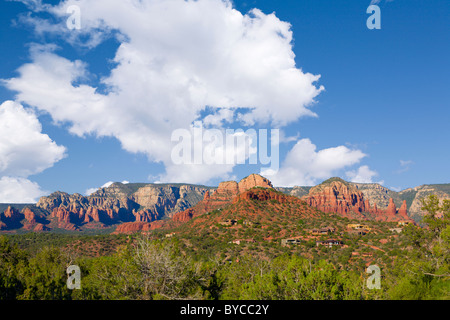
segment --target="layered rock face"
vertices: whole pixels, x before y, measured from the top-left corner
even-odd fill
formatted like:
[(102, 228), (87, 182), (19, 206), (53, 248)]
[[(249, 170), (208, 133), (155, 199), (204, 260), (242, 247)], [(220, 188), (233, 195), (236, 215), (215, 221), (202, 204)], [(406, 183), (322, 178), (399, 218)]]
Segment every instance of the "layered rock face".
[(407, 204), (405, 199), (402, 204), (402, 205), (398, 211), (398, 214), (403, 217), (406, 218), (408, 218), (407, 209)]
[(0, 214), (0, 230), (8, 230), (6, 229), (16, 228), (20, 223), (20, 222), (23, 218), (23, 213), (22, 215), (19, 211), (13, 207), (9, 206), (8, 207), (4, 212)]
[(375, 202), (372, 208), (369, 199), (365, 199), (363, 192), (359, 190), (356, 186), (346, 182), (338, 178), (332, 178), (315, 187), (311, 188), (307, 196), (302, 197), (309, 205), (315, 207), (320, 210), (327, 213), (336, 213), (349, 218), (367, 219), (370, 218), (381, 221), (394, 221), (407, 220), (413, 222), (408, 215), (406, 202), (405, 200), (398, 211), (392, 198), (389, 199), (388, 206), (384, 209), (379, 208)]
[(232, 203), (237, 196), (254, 187), (267, 188), (273, 188), (272, 184), (268, 179), (256, 174), (252, 174), (247, 177), (242, 179), (239, 183), (235, 181), (231, 181), (221, 182), (216, 190), (210, 195), (209, 192), (205, 194), (204, 199), (192, 208), (176, 213), (173, 217), (173, 221), (178, 222), (186, 222), (194, 217), (223, 207), (228, 204)]
[(22, 228), (26, 230), (30, 230), (39, 231), (38, 223), (36, 214), (28, 207), (23, 208), (21, 211), (12, 206), (8, 206), (6, 210), (0, 214), (0, 230), (8, 230)]
[(338, 178), (332, 178), (315, 187), (274, 188), (269, 180), (257, 174), (253, 174), (238, 182), (234, 181), (221, 182), (217, 188), (203, 186), (182, 184), (127, 184), (115, 183), (108, 187), (100, 189), (89, 196), (56, 192), (46, 197), (42, 197), (36, 205), (30, 204), (16, 205), (0, 204), (0, 231), (20, 229), (39, 231), (44, 231), (59, 228), (70, 230), (83, 230), (87, 228), (107, 228), (114, 225), (121, 225), (116, 229), (127, 232), (151, 230), (166, 225), (167, 221), (175, 223), (187, 222), (194, 217), (226, 206), (240, 200), (271, 200), (282, 201), (281, 196), (275, 192), (269, 192), (271, 197), (279, 197), (275, 199), (265, 199), (264, 192), (253, 192), (255, 187), (267, 189), (271, 188), (301, 199), (311, 206), (325, 212), (339, 214), (345, 217), (363, 219), (375, 219), (381, 221), (391, 221), (410, 220), (411, 216), (420, 217), (424, 214), (421, 210), (421, 200), (431, 193), (437, 195), (440, 201), (450, 198), (450, 184), (432, 185), (425, 185), (397, 192), (392, 191), (378, 184), (350, 183)]
[(400, 197), (408, 199), (407, 204), (409, 203), (408, 211), (408, 215), (415, 218), (420, 219), (424, 216), (426, 212), (422, 210), (422, 199), (426, 198), (428, 195), (433, 194), (437, 196), (441, 206), (444, 199), (450, 199), (450, 184), (432, 184), (430, 185), (423, 185), (416, 187), (403, 190), (398, 193)]
[(269, 188), (273, 188), (272, 184), (268, 179), (257, 174), (252, 174), (247, 177), (242, 179), (238, 184), (238, 189), (239, 193), (242, 193), (254, 187)]
[(131, 222), (148, 223), (171, 215), (175, 212), (183, 210), (194, 205), (202, 199), (204, 194), (212, 188), (192, 185), (171, 184), (136, 184), (126, 185), (119, 183), (115, 183), (108, 187), (100, 189), (87, 197), (77, 194), (70, 195), (63, 192), (56, 192), (46, 197), (41, 197), (36, 206), (51, 213), (49, 217), (54, 223), (54, 227), (70, 230), (77, 230), (80, 226), (100, 228), (123, 222)]
[(366, 206), (370, 204), (364, 200), (363, 192), (358, 191), (358, 189), (342, 180), (333, 180), (321, 184), (310, 189), (309, 194), (306, 196), (302, 197), (309, 205), (327, 213), (333, 212), (351, 218), (355, 216), (359, 218), (364, 217), (361, 213), (366, 211)]
[(389, 203), (389, 199), (394, 199), (397, 204), (400, 200), (397, 195), (397, 193), (391, 190), (376, 183), (348, 183), (354, 186), (363, 193), (365, 199), (369, 199), (373, 207), (376, 204), (380, 208), (386, 208)]
[(275, 187), (276, 190), (282, 192), (286, 194), (300, 198), (308, 194), (311, 187), (302, 186), (304, 187), (297, 186), (293, 186), (295, 187)]
[[(233, 200), (232, 203), (237, 203), (240, 201), (247, 201), (251, 200), (262, 201), (266, 201), (273, 200), (281, 204), (289, 202), (293, 202), (293, 199), (296, 199), (282, 193), (276, 192), (269, 192), (265, 190), (249, 189), (237, 195)], [(297, 202), (299, 203), (302, 201), (300, 200)]]

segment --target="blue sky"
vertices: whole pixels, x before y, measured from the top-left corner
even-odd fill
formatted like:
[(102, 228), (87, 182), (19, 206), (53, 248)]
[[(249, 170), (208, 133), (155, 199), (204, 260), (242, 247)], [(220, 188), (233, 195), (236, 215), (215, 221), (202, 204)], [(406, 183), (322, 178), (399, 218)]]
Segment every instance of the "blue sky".
[[(175, 0), (168, 5), (149, 0), (149, 7), (139, 10), (124, 7), (116, 13), (113, 5), (94, 6), (86, 1), (51, 2), (29, 1), (3, 1), (0, 5), (1, 24), (0, 39), (2, 46), (0, 61), (0, 122), (4, 127), (0, 141), (0, 202), (26, 202), (56, 190), (85, 193), (112, 181), (146, 182), (167, 181), (216, 185), (223, 180), (238, 180), (251, 173), (260, 173), (261, 165), (177, 166), (170, 162), (170, 133), (177, 128), (183, 128), (199, 115), (202, 121), (210, 113), (222, 129), (232, 128), (281, 129), (283, 138), (280, 144), (280, 170), (269, 177), (278, 186), (316, 184), (333, 175), (358, 182), (379, 182), (389, 188), (398, 190), (430, 183), (449, 183), (450, 57), (450, 3), (446, 1), (378, 1), (381, 12), (381, 29), (369, 30), (366, 26), (368, 1), (234, 1), (232, 7), (215, 0), (203, 0), (186, 6)], [(80, 5), (81, 30), (68, 30), (66, 9), (69, 4)], [(168, 15), (158, 20), (157, 9)], [(285, 77), (287, 68), (293, 75), (292, 81)], [(237, 39), (231, 47), (223, 39)], [(186, 89), (184, 78), (195, 84)], [(275, 61), (275, 65), (266, 65), (264, 61)], [(217, 23), (221, 18), (231, 25)]]

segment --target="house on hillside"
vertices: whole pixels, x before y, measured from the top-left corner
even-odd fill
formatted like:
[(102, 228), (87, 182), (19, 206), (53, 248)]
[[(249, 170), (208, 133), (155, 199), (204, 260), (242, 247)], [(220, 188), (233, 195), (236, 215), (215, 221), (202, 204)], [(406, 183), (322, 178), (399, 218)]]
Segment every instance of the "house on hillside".
[(293, 238), (289, 238), (285, 239), (282, 239), (281, 241), (281, 245), (283, 246), (292, 245), (292, 244), (296, 245), (302, 243), (302, 240), (301, 239)]
[(332, 239), (327, 239), (329, 240), (317, 241), (316, 242), (316, 246), (323, 245), (321, 246), (326, 246), (330, 247), (335, 246), (342, 246), (343, 244), (344, 243), (340, 240)]
[(347, 227), (348, 229), (361, 230), (371, 231), (371, 228), (369, 226), (361, 224), (348, 224)]
[(331, 227), (326, 227), (324, 228), (316, 229), (312, 229), (311, 232), (312, 235), (327, 235), (335, 232), (335, 228)]
[(227, 226), (232, 226), (236, 224), (237, 222), (237, 220), (233, 219), (226, 219), (228, 220), (220, 221), (219, 223), (220, 225)]

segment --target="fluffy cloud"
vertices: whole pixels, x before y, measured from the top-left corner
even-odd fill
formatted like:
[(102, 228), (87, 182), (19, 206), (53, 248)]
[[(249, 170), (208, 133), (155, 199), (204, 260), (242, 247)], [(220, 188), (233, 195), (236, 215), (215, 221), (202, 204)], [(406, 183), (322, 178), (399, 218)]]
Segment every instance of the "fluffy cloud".
[[(347, 171), (346, 174), (348, 178), (349, 178), (351, 182), (362, 183), (374, 183), (373, 178), (379, 174), (375, 171), (371, 170), (367, 165), (362, 165), (364, 166), (360, 166), (357, 170)], [(377, 181), (379, 182), (374, 182), (377, 183), (382, 184), (385, 182), (383, 181)]]
[(46, 195), (48, 192), (42, 190), (38, 184), (29, 180), (25, 178), (15, 177), (9, 177), (5, 176), (0, 178), (0, 203), (35, 203), (39, 197)]
[(0, 105), (0, 174), (7, 176), (27, 177), (33, 174), (39, 173), (50, 167), (65, 156), (65, 147), (57, 145), (48, 135), (41, 132), (42, 128), (40, 123), (35, 114), (29, 110), (25, 110), (21, 104), (11, 101), (6, 101)]
[(275, 173), (268, 171), (260, 173), (271, 179), (273, 184), (277, 186), (312, 185), (316, 184), (319, 179), (324, 179), (328, 178), (334, 174), (339, 170), (360, 162), (366, 155), (359, 150), (352, 150), (344, 146), (328, 148), (317, 151), (317, 147), (308, 139), (300, 139), (287, 154), (285, 159), (279, 171)]
[[(225, 121), (240, 120), (244, 126), (267, 124), (284, 126), (304, 116), (315, 116), (310, 107), (324, 87), (315, 84), (321, 76), (304, 72), (296, 66), (292, 49), (292, 33), (289, 23), (281, 21), (275, 14), (265, 14), (256, 8), (245, 15), (234, 9), (230, 1), (212, 0), (186, 1), (182, 0), (161, 1), (157, 0), (141, 1), (103, 0), (93, 1), (81, 0), (64, 2), (56, 6), (43, 5), (38, 1), (27, 1), (35, 11), (43, 10), (60, 19), (61, 25), (65, 25), (67, 6), (74, 4), (81, 8), (82, 30), (71, 31), (70, 42), (76, 34), (87, 35), (100, 39), (113, 35), (121, 42), (114, 56), (115, 65), (108, 76), (102, 79), (100, 85), (109, 89), (104, 94), (96, 87), (84, 84), (89, 75), (87, 63), (77, 60), (72, 61), (56, 54), (53, 47), (33, 48), (31, 62), (19, 68), (19, 76), (5, 81), (8, 88), (17, 92), (17, 99), (49, 113), (56, 122), (69, 124), (71, 132), (78, 135), (112, 136), (118, 139), (125, 150), (135, 153), (140, 152), (147, 154), (149, 160), (164, 163), (167, 177), (175, 176), (185, 169), (173, 165), (170, 157), (172, 147), (170, 136), (175, 129), (189, 128), (207, 106), (213, 112), (205, 118), (205, 124), (216, 126)], [(214, 166), (203, 165), (203, 169), (181, 172), (187, 181), (205, 182), (230, 172), (228, 167), (219, 170)], [(37, 22), (30, 15), (27, 21), (41, 27), (38, 32), (51, 32), (66, 37), (67, 29)], [(88, 45), (95, 46), (96, 40)]]
[(55, 163), (65, 157), (65, 147), (57, 145), (48, 135), (42, 133), (42, 128), (40, 123), (33, 111), (24, 109), (22, 105), (13, 101), (5, 101), (0, 106), (0, 173), (2, 176), (0, 182), (0, 202), (14, 203), (15, 202), (26, 203), (35, 202), (37, 198), (47, 193), (40, 189), (39, 185), (27, 179), (28, 176), (39, 173), (50, 167)]

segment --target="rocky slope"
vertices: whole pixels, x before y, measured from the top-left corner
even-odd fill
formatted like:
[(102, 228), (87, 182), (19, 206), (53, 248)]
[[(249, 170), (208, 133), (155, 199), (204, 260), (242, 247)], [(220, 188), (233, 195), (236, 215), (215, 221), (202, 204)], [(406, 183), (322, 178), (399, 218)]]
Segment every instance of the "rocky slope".
[(359, 190), (362, 192), (365, 198), (370, 200), (374, 204), (381, 208), (386, 208), (389, 204), (391, 198), (397, 206), (401, 206), (402, 202), (401, 198), (399, 197), (397, 192), (391, 190), (376, 183), (350, 183), (350, 184), (355, 186)]
[[(409, 217), (419, 223), (425, 213), (421, 208), (423, 199), (430, 194), (435, 194), (441, 201), (445, 199), (450, 199), (450, 184), (435, 184), (423, 185), (398, 192), (391, 190), (376, 183), (358, 183), (346, 182), (348, 186), (352, 186), (361, 192), (366, 202), (369, 201), (370, 208), (368, 211), (373, 213), (379, 209), (387, 209), (391, 200), (395, 204), (396, 210), (405, 206)], [(277, 187), (276, 189), (284, 193), (296, 196), (301, 198), (306, 196), (313, 187), (298, 186), (293, 188), (285, 188)], [(331, 178), (330, 181), (334, 179), (344, 181), (344, 180), (337, 178)], [(363, 210), (362, 205), (360, 210)]]
[(293, 187), (275, 187), (276, 190), (286, 194), (294, 196), (300, 198), (308, 194), (311, 187), (309, 186), (295, 186)]
[(404, 200), (399, 210), (391, 197), (389, 200), (387, 206), (376, 204), (380, 202), (376, 202), (365, 196), (358, 186), (347, 182), (339, 178), (331, 178), (316, 186), (310, 189), (309, 194), (302, 197), (309, 205), (327, 213), (337, 213), (342, 216), (350, 218), (363, 219), (373, 219), (379, 221), (400, 221), (405, 220), (412, 222), (407, 213), (406, 201)]
[(170, 217), (175, 213), (191, 207), (201, 200), (206, 192), (215, 189), (207, 186), (176, 184), (131, 184), (113, 183), (110, 187), (100, 189), (88, 196), (84, 196), (80, 194), (70, 194), (63, 192), (55, 192), (47, 196), (40, 198), (36, 205), (27, 206), (20, 211), (14, 207), (8, 207), (0, 217), (0, 230), (10, 230), (24, 228), (28, 230), (35, 228), (37, 232), (56, 228), (68, 230), (104, 229), (125, 222), (131, 222), (144, 223)]
[[(194, 217), (180, 224), (168, 224), (162, 227), (175, 230), (175, 232), (199, 233), (203, 230), (209, 230), (216, 235), (226, 230), (259, 230), (263, 234), (267, 234), (271, 237), (285, 237), (288, 229), (298, 229), (298, 223), (300, 219), (313, 219), (323, 218), (323, 214), (315, 208), (309, 206), (300, 198), (282, 193), (272, 188), (250, 188), (233, 197), (233, 201), (219, 209), (214, 210), (204, 214), (194, 215)], [(242, 236), (246, 237), (247, 233), (243, 232)], [(233, 239), (240, 239), (237, 237), (230, 237)], [(279, 228), (279, 233), (275, 230)], [(270, 232), (273, 228), (274, 232)]]
[(194, 206), (185, 210), (179, 212), (173, 215), (172, 219), (165, 221), (167, 223), (162, 223), (158, 222), (152, 223), (147, 226), (128, 223), (118, 226), (116, 232), (118, 233), (138, 231), (133, 228), (146, 229), (153, 229), (163, 227), (172, 227), (186, 222), (197, 216), (207, 213), (214, 210), (222, 208), (231, 203), (236, 196), (254, 187), (269, 188), (274, 188), (268, 179), (256, 174), (252, 174), (247, 177), (242, 179), (239, 183), (235, 181), (229, 181), (221, 182), (216, 190), (211, 193), (209, 191), (205, 192), (204, 198)]
[(383, 208), (388, 206), (391, 198), (397, 207), (401, 207), (406, 201), (406, 204), (408, 215), (416, 221), (420, 221), (425, 213), (421, 208), (422, 206), (422, 200), (431, 194), (435, 194), (441, 201), (445, 199), (450, 199), (450, 184), (438, 184), (422, 185), (417, 187), (405, 189), (405, 190), (398, 192), (393, 191), (376, 183), (365, 184), (359, 183), (349, 183), (356, 186), (364, 195), (365, 199), (370, 199), (371, 203), (376, 203), (378, 207)]
[[(125, 223), (116, 229), (116, 233), (128, 233), (162, 228), (171, 229), (178, 227), (196, 218), (206, 216), (212, 212), (219, 211), (225, 209), (241, 200), (267, 203), (270, 200), (281, 203), (298, 201), (297, 205), (303, 204), (310, 208), (315, 208), (323, 212), (335, 214), (352, 219), (384, 221), (402, 221), (415, 222), (408, 216), (406, 202), (404, 200), (399, 210), (391, 197), (387, 206), (378, 207), (376, 201), (372, 204), (356, 186), (338, 178), (332, 178), (314, 187), (310, 188), (308, 194), (301, 197), (285, 194), (291, 191), (284, 189), (285, 193), (277, 191), (273, 187), (270, 181), (263, 177), (254, 174), (243, 179), (238, 183), (234, 181), (228, 181), (220, 183), (217, 189), (211, 194), (207, 191), (203, 200), (193, 207), (175, 214), (172, 218), (163, 222), (157, 221), (145, 225), (141, 224)], [(271, 192), (258, 192), (258, 190), (274, 190)]]
[(409, 214), (413, 218), (418, 221), (422, 218), (425, 213), (421, 208), (422, 206), (422, 199), (426, 198), (428, 195), (433, 194), (437, 196), (442, 204), (443, 199), (450, 199), (450, 184), (431, 184), (429, 185), (423, 185), (413, 188), (406, 189), (398, 193), (399, 197), (406, 202)]
[(432, 185), (425, 185), (397, 192), (388, 189), (378, 184), (350, 183), (338, 178), (331, 178), (314, 187), (299, 186), (291, 188), (273, 187), (269, 180), (257, 174), (253, 174), (239, 181), (223, 181), (217, 188), (185, 184), (155, 184), (133, 183), (129, 184), (115, 183), (106, 188), (101, 188), (89, 196), (56, 192), (40, 199), (37, 204), (22, 204), (18, 205), (0, 204), (0, 232), (13, 232), (17, 230), (44, 231), (57, 229), (76, 230), (102, 229), (109, 232), (117, 227), (117, 232), (130, 232), (160, 228), (168, 223), (185, 223), (194, 217), (220, 209), (232, 203), (242, 194), (255, 187), (274, 190), (276, 192), (299, 198), (310, 206), (325, 212), (334, 213), (351, 218), (387, 221), (407, 220), (412, 217), (418, 222), (424, 214), (421, 209), (421, 200), (431, 193), (436, 194), (441, 200), (450, 198), (450, 184)]
[(216, 190), (212, 194), (206, 193), (204, 199), (195, 206), (191, 208), (174, 215), (173, 219), (176, 221), (185, 221), (195, 216), (203, 214), (219, 208), (221, 208), (230, 203), (239, 195), (248, 190), (254, 187), (267, 188), (274, 188), (268, 179), (256, 174), (252, 174), (245, 178), (244, 178), (238, 183), (234, 181), (221, 182)]
[(29, 231), (46, 231), (49, 229), (44, 225), (49, 222), (46, 221), (44, 213), (33, 205), (16, 205), (16, 207), (8, 205), (6, 209), (2, 212), (0, 212), (0, 231), (4, 231), (17, 229), (21, 229)]

